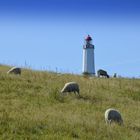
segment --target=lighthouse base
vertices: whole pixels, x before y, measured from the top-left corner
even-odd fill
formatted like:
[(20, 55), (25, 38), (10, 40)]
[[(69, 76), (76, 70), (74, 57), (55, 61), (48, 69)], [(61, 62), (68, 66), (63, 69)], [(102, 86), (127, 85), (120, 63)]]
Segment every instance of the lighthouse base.
[(84, 76), (95, 77), (95, 73), (93, 73), (84, 72), (82, 73)]

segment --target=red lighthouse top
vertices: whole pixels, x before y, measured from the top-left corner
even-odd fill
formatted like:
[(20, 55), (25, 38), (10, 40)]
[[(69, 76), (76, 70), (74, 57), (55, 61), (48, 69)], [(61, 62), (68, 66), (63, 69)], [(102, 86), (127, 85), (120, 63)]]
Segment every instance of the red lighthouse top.
[(94, 45), (92, 45), (92, 39), (90, 35), (88, 35), (85, 39), (85, 45), (83, 47), (84, 49), (89, 48), (93, 48), (94, 50)]
[(92, 39), (89, 34), (85, 39), (87, 41), (91, 41)]

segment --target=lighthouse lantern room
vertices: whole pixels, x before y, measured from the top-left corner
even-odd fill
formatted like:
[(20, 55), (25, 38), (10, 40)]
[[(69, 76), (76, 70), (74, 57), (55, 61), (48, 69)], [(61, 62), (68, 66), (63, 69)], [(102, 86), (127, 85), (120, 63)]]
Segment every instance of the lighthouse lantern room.
[(83, 75), (85, 73), (90, 75), (93, 76), (95, 75), (95, 70), (94, 55), (94, 45), (92, 43), (92, 39), (90, 35), (88, 35), (85, 39), (85, 43), (83, 47), (83, 71), (82, 69)]

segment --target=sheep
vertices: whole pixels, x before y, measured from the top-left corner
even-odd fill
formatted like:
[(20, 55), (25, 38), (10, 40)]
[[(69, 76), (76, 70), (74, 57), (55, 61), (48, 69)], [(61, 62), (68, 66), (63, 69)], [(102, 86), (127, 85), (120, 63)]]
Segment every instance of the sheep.
[(61, 91), (61, 93), (72, 92), (74, 92), (76, 95), (76, 91), (77, 92), (79, 96), (80, 89), (79, 91), (79, 85), (75, 82), (69, 82), (67, 83), (66, 83)]
[(11, 73), (15, 74), (19, 74), (20, 76), (21, 72), (21, 68), (15, 67), (11, 68), (7, 73), (8, 74), (13, 74)]
[(107, 71), (101, 69), (100, 68), (97, 72), (98, 77), (103, 76), (109, 78), (109, 76), (107, 72)]
[(117, 77), (117, 73), (114, 73), (113, 77), (116, 78)]
[(119, 124), (123, 124), (123, 120), (119, 111), (115, 109), (109, 108), (111, 109), (107, 109), (105, 112), (105, 118), (106, 124), (111, 124), (113, 122), (117, 122)]

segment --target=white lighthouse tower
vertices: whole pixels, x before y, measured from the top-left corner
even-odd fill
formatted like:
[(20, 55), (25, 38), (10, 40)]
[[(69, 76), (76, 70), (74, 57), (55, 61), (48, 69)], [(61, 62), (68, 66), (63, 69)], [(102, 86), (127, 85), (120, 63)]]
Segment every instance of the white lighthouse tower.
[(83, 47), (83, 71), (82, 69), (83, 74), (88, 74), (94, 76), (95, 74), (95, 70), (94, 55), (94, 45), (92, 43), (92, 38), (88, 35), (85, 39), (85, 43)]

